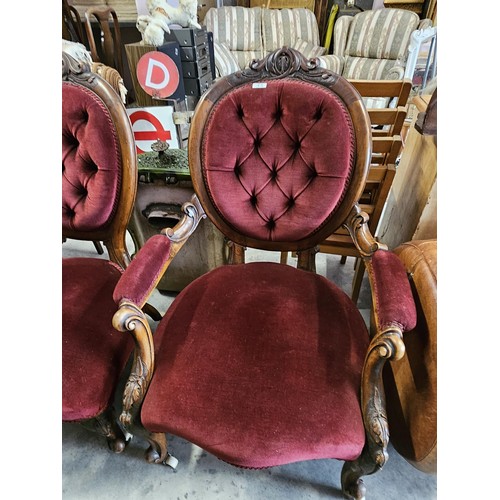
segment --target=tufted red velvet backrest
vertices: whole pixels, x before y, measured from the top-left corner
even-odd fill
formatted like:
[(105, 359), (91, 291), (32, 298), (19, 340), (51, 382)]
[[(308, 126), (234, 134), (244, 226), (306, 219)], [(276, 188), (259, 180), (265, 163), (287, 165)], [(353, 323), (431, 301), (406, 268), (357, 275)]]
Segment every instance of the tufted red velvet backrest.
[(356, 158), (356, 140), (350, 115), (341, 99), (333, 92), (323, 86), (298, 79), (286, 78), (257, 83), (246, 83), (224, 94), (212, 109), (205, 126), (202, 143), (201, 166), (206, 190), (217, 211), (228, 226), (253, 239), (264, 241), (292, 242), (308, 237), (324, 224), (342, 201), (354, 167)]
[(119, 143), (116, 130), (108, 109), (95, 93), (85, 87), (69, 82), (63, 82), (62, 89), (62, 220), (63, 230), (82, 231), (100, 231), (109, 225), (116, 211), (120, 192), (122, 168)]

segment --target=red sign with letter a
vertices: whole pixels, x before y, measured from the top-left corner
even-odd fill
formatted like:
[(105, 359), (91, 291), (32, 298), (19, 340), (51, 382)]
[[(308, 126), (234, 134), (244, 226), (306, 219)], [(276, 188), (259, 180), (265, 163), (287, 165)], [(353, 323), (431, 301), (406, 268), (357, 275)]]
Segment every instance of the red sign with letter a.
[(128, 108), (127, 112), (132, 125), (136, 146), (136, 150), (138, 154), (151, 151), (151, 145), (159, 139), (168, 143), (171, 149), (178, 149), (179, 145), (176, 128), (173, 119), (173, 106), (154, 106), (156, 107), (138, 108)]

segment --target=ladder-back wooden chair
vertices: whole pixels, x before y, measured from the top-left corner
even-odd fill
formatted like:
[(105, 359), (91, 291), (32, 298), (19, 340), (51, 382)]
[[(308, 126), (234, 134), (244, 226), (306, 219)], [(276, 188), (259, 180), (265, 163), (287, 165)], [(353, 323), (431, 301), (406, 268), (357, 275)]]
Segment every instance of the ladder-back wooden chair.
[[(368, 107), (368, 112), (372, 126), (372, 155), (365, 187), (360, 200), (362, 210), (369, 214), (370, 218), (368, 223), (371, 233), (375, 236), (396, 172), (396, 162), (403, 148), (402, 129), (407, 115), (408, 99), (411, 89), (411, 80), (370, 81), (360, 80), (349, 80), (362, 95), (367, 106), (374, 105), (381, 97), (393, 107)], [(352, 299), (357, 303), (364, 273), (364, 264), (356, 247), (353, 243), (346, 229), (341, 228), (320, 243), (319, 248), (320, 252), (342, 256), (342, 263), (349, 256), (356, 257), (356, 268), (353, 282)]]
[[(341, 76), (320, 68), (293, 49), (282, 48), (255, 62), (247, 69), (221, 78), (200, 99), (192, 120), (189, 139), (189, 162), (196, 195), (184, 207), (184, 218), (178, 225), (150, 238), (139, 251), (113, 291), (118, 309), (113, 321), (118, 330), (140, 333), (142, 349), (135, 356), (134, 367), (123, 394), (122, 425), (132, 434), (143, 437), (150, 445), (146, 455), (149, 462), (176, 465), (167, 448), (166, 433), (183, 437), (230, 464), (247, 468), (260, 468), (307, 460), (331, 458), (345, 461), (340, 482), (344, 493), (352, 498), (364, 498), (365, 490), (361, 476), (377, 472), (387, 460), (388, 432), (381, 372), (386, 361), (403, 356), (402, 332), (414, 326), (416, 314), (410, 286), (401, 261), (371, 237), (367, 217), (359, 205), (371, 159), (371, 123), (358, 91)], [(231, 263), (204, 274), (181, 291), (156, 328), (154, 338), (140, 309), (202, 217), (207, 216), (234, 245)], [(373, 286), (373, 312), (376, 326), (371, 337), (357, 306), (337, 285), (312, 271), (314, 248), (345, 223), (365, 263)], [(273, 262), (245, 263), (243, 247), (298, 252), (299, 269)]]

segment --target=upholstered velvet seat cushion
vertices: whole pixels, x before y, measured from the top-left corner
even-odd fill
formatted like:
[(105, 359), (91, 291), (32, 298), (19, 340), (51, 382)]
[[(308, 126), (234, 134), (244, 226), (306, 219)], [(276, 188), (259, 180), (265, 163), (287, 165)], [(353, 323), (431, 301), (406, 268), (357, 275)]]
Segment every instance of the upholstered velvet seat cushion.
[(114, 288), (122, 273), (118, 266), (106, 260), (87, 258), (71, 258), (62, 260), (62, 382), (62, 421), (76, 421), (95, 417), (109, 407), (121, 373), (133, 348), (133, 343), (129, 335), (118, 332), (112, 327), (112, 318), (117, 309), (112, 297)]
[(257, 468), (317, 458), (354, 459), (361, 453), (365, 437), (359, 405), (360, 377), (369, 339), (363, 319), (347, 295), (335, 285), (319, 275), (274, 263), (250, 263), (219, 268), (197, 279), (180, 293), (159, 325), (155, 334), (156, 370), (141, 411), (141, 421), (149, 431), (168, 432), (185, 438), (226, 461), (239, 466)]

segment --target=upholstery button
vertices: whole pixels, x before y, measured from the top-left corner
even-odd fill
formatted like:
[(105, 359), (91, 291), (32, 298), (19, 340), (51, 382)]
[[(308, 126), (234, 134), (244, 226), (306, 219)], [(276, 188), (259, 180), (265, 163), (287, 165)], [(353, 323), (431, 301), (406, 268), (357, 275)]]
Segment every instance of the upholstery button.
[(323, 113), (323, 111), (321, 107), (318, 107), (313, 117), (317, 122), (322, 117)]
[(294, 147), (295, 152), (298, 152), (300, 150), (301, 144), (301, 142), (298, 138), (295, 142)]
[(75, 214), (74, 210), (68, 207), (66, 210), (66, 214), (70, 217), (73, 217)]
[(96, 173), (98, 171), (98, 167), (95, 163), (91, 162), (90, 161), (87, 165), (87, 170), (88, 170), (93, 173)]
[(241, 118), (245, 117), (244, 116), (244, 112), (242, 107), (240, 103), (237, 107), (237, 111), (236, 109), (237, 115)]
[(255, 193), (252, 193), (251, 198), (250, 196), (250, 201), (253, 206), (256, 206), (257, 204), (257, 197)]
[(86, 122), (88, 121), (89, 117), (87, 110), (83, 109), (85, 110), (82, 110), (81, 119)]
[(275, 228), (276, 224), (273, 218), (269, 218), (266, 224), (266, 227), (271, 230)]
[(278, 120), (283, 116), (283, 112), (282, 108), (278, 107), (275, 112), (274, 114), (274, 118), (277, 120)]
[(67, 137), (67, 141), (69, 145), (73, 146), (74, 148), (79, 146), (79, 142), (76, 136), (72, 135), (68, 135)]
[(241, 173), (241, 165), (237, 162), (234, 167), (234, 172), (236, 176), (236, 177), (240, 177)]
[(276, 179), (278, 175), (278, 171), (276, 166), (274, 164), (270, 173), (271, 177), (272, 180), (276, 180)]
[(254, 139), (254, 144), (255, 148), (256, 148), (260, 147), (261, 143), (261, 140), (259, 136), (257, 135)]
[(295, 204), (295, 200), (293, 196), (294, 195), (291, 195), (288, 200), (288, 207), (290, 208), (294, 206)]

